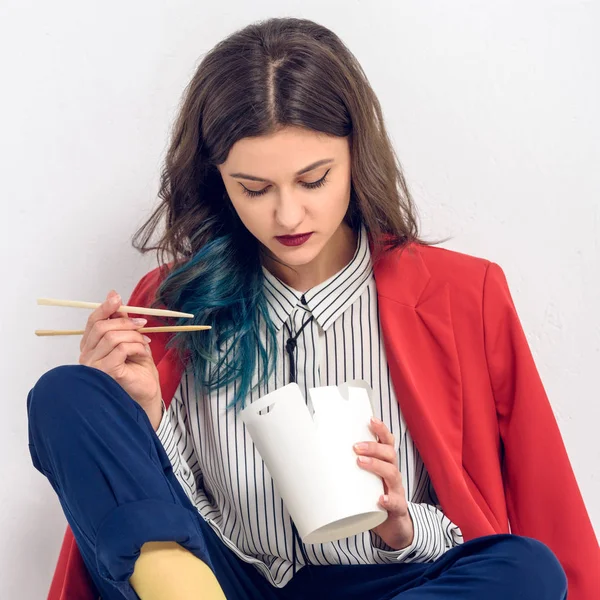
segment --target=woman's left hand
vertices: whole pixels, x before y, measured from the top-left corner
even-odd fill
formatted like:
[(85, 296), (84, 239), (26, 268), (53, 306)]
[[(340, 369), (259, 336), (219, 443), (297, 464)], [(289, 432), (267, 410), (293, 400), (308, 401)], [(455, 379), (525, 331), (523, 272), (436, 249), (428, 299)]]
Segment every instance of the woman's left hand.
[(384, 493), (379, 500), (379, 505), (388, 511), (388, 517), (386, 521), (372, 530), (389, 546), (395, 550), (399, 550), (407, 547), (412, 543), (414, 535), (414, 529), (411, 517), (409, 513), (401, 475), (398, 466), (398, 456), (394, 444), (394, 437), (382, 421), (371, 418), (370, 429), (378, 438), (377, 442), (362, 442), (355, 444), (354, 449), (358, 456), (357, 460), (360, 467), (378, 475), (382, 478), (384, 486)]

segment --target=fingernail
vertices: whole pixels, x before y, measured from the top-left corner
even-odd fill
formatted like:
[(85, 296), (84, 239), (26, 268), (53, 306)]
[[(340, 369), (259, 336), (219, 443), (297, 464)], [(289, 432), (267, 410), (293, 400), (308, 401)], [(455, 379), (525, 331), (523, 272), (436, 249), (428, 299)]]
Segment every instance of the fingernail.
[(389, 502), (389, 496), (387, 495), (383, 495), (383, 504), (387, 505)]
[(143, 335), (143, 338), (146, 343), (150, 343), (151, 342), (151, 338), (145, 335)]
[(374, 424), (378, 425), (382, 423), (382, 421), (375, 417), (371, 417), (371, 422)]
[(359, 452), (361, 452), (367, 449), (367, 444), (365, 443), (358, 443), (354, 445), (355, 450)]
[(146, 350), (146, 351), (150, 356), (151, 354), (151, 350), (149, 346), (145, 346)]
[(371, 458), (369, 457), (363, 456), (359, 456), (358, 459), (358, 461), (364, 464), (367, 464), (371, 462)]
[(132, 321), (135, 325), (140, 325), (142, 326), (146, 324), (147, 323), (147, 319), (141, 318), (133, 318)]
[(111, 300), (112, 304), (117, 304), (121, 302), (121, 298), (119, 294), (118, 294), (111, 296)]

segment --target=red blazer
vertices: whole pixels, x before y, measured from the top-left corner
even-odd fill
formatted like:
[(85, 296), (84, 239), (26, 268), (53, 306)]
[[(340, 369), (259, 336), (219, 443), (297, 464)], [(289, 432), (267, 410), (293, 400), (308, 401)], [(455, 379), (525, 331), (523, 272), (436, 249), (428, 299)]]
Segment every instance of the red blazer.
[[(462, 529), (465, 540), (489, 534), (510, 532), (517, 534), (539, 539), (554, 551), (566, 572), (569, 583), (569, 600), (592, 600), (600, 597), (600, 549), (569, 461), (557, 424), (537, 371), (501, 268), (494, 263), (438, 248), (415, 245), (401, 253), (396, 250), (384, 257), (374, 268), (383, 335), (392, 380), (405, 420), (429, 473), (444, 513)], [(70, 529), (66, 532), (48, 600), (93, 600), (94, 590)], [(169, 404), (180, 382), (183, 366), (175, 357), (175, 350), (164, 350), (168, 334), (152, 334), (151, 350), (159, 371), (164, 402)], [(127, 304), (149, 307), (165, 270), (157, 268), (141, 278)]]

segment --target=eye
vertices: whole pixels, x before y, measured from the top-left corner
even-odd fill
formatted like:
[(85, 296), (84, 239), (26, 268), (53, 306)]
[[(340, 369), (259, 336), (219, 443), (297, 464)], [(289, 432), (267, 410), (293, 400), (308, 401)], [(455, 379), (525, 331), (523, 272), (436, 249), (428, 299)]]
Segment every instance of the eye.
[(268, 191), (269, 187), (267, 187), (259, 191), (255, 191), (247, 189), (242, 183), (243, 193), (248, 196), (251, 197), (257, 197), (263, 195)]
[[(308, 189), (315, 189), (321, 187), (326, 183), (329, 170), (329, 168), (322, 178), (314, 182), (300, 182), (302, 186)], [(268, 190), (270, 186), (265, 187), (261, 190), (257, 191), (250, 190), (241, 184), (243, 189), (244, 194), (250, 197), (256, 197), (264, 195)]]
[(322, 178), (314, 182), (307, 183), (305, 182), (301, 182), (301, 186), (302, 185), (308, 189), (314, 189), (318, 188), (322, 186), (326, 183), (327, 179), (326, 179), (330, 169), (328, 169)]

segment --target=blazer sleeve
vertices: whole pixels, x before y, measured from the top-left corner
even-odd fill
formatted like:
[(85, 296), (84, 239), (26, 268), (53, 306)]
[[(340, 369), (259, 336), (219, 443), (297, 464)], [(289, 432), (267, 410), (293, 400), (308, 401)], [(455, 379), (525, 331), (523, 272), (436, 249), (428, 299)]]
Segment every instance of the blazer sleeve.
[(547, 397), (511, 296), (504, 273), (498, 265), (490, 263), (486, 273), (483, 297), (483, 321), (487, 362), (496, 405), (500, 434), (503, 446), (503, 476), (511, 533), (535, 538), (549, 546), (561, 562), (569, 581), (569, 600), (589, 600), (600, 597), (600, 549), (569, 460), (557, 423)]

